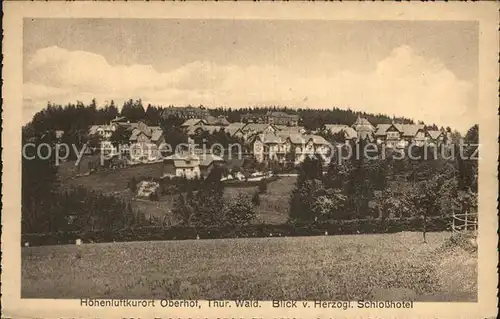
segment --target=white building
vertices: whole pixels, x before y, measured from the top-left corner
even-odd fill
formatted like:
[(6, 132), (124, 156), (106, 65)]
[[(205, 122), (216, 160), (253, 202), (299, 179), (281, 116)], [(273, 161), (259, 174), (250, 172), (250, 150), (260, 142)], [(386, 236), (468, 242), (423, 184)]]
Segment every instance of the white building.
[(105, 140), (109, 140), (116, 129), (118, 127), (114, 124), (111, 124), (107, 125), (92, 125), (89, 129), (89, 135), (96, 135)]
[(267, 133), (256, 135), (252, 142), (252, 147), (254, 156), (257, 162), (262, 162), (268, 160), (276, 160), (283, 163), (292, 160), (296, 165), (305, 160), (306, 156), (322, 156), (326, 164), (329, 163), (331, 153), (333, 146), (321, 136), (315, 135), (304, 135), (295, 133), (281, 132), (277, 133)]
[(375, 137), (378, 144), (384, 144), (390, 148), (404, 148), (410, 144), (414, 144), (420, 146), (424, 145), (426, 133), (424, 129), (424, 125), (418, 124), (397, 124), (393, 123), (391, 124), (379, 124), (375, 133)]
[(198, 178), (202, 176), (206, 177), (216, 165), (224, 165), (225, 161), (222, 157), (212, 154), (202, 154), (204, 153), (197, 154), (193, 152), (184, 152), (186, 153), (175, 154), (168, 157), (164, 160), (163, 176), (178, 177), (183, 177), (190, 179)]

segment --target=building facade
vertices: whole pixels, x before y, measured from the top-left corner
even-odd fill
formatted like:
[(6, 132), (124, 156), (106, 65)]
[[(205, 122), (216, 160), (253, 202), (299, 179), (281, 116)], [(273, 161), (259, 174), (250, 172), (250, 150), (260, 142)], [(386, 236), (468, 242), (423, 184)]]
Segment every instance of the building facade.
[(202, 106), (198, 107), (189, 106), (185, 107), (176, 107), (170, 106), (163, 109), (162, 114), (162, 118), (167, 118), (172, 116), (184, 119), (204, 119), (209, 118), (210, 114), (208, 109)]
[(449, 138), (447, 133), (442, 131), (436, 130), (429, 130), (425, 132), (425, 134), (424, 139), (426, 144), (431, 145), (437, 146), (443, 144), (449, 144), (451, 140), (451, 138)]
[(252, 141), (252, 149), (255, 160), (260, 163), (266, 161), (275, 160), (281, 163), (290, 162), (298, 164), (304, 161), (307, 156), (321, 156), (327, 165), (330, 160), (330, 153), (332, 150), (332, 145), (322, 137), (317, 135), (309, 135), (282, 133), (264, 133), (256, 136)]
[(424, 125), (416, 124), (400, 124), (393, 123), (389, 124), (379, 124), (375, 133), (375, 137), (378, 144), (383, 144), (389, 148), (403, 148), (411, 144), (422, 146), (425, 144), (425, 136), (426, 134)]
[(153, 126), (151, 127), (142, 122), (138, 122), (136, 127), (132, 130), (132, 133), (129, 139), (130, 146), (129, 147), (129, 154), (131, 159), (144, 162), (158, 160), (161, 156), (161, 148), (165, 141), (162, 128)]
[(299, 125), (300, 117), (296, 114), (289, 114), (284, 112), (278, 111), (273, 112), (269, 111), (271, 112), (263, 113), (259, 114), (253, 113), (246, 114), (241, 116), (241, 121), (247, 123), (269, 124), (289, 126), (295, 126)]
[(95, 135), (99, 137), (100, 139), (105, 140), (109, 140), (116, 129), (117, 128), (115, 124), (110, 124), (108, 125), (92, 125), (89, 129), (88, 134), (91, 135)]
[(216, 166), (224, 166), (225, 162), (223, 158), (213, 154), (204, 154), (200, 153), (198, 154), (192, 151), (175, 154), (165, 158), (163, 162), (164, 168), (163, 177), (181, 177), (189, 179), (200, 178), (201, 176), (206, 177)]

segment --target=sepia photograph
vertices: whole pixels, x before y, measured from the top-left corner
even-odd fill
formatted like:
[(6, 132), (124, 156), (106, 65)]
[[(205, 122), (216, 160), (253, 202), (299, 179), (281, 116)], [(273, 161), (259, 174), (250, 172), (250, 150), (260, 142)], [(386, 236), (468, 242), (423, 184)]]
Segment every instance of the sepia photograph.
[[(481, 26), (477, 19), (287, 19), (229, 17), (105, 17), (23, 16), (19, 54), (20, 95), (16, 128), (18, 173), (19, 199), (18, 241), (21, 300), (77, 300), (76, 308), (134, 307), (175, 308), (218, 309), (273, 307), (285, 311), (301, 308), (305, 311), (364, 309), (412, 309), (416, 304), (479, 303), (479, 252), (486, 238), (480, 236), (483, 215), (496, 222), (496, 206), (490, 197), (497, 185), (483, 186), (482, 174), (498, 175), (482, 164), (484, 156), (496, 161), (498, 127), (487, 126), (496, 115), (495, 104), (481, 103)], [(484, 129), (490, 138), (483, 143)]]

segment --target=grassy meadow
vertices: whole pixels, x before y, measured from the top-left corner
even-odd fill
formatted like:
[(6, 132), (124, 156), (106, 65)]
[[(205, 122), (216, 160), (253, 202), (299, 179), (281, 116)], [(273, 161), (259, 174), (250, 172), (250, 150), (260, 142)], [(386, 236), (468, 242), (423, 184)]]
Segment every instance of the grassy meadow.
[[(246, 299), (345, 300), (349, 299), (439, 301), (477, 301), (477, 253), (450, 243), (450, 232), (428, 233), (428, 242), (423, 244), (421, 233), (403, 232), (392, 234), (353, 235), (277, 238), (248, 238), (234, 239), (112, 243), (31, 247), (22, 247), (22, 298), (89, 298)], [(166, 217), (175, 222), (170, 214), (176, 195), (163, 195), (159, 201), (134, 200), (126, 185), (132, 176), (160, 176), (161, 165), (142, 165), (75, 178), (72, 163), (68, 162), (60, 166), (59, 175), (63, 187), (80, 186), (122, 197), (148, 216)], [(274, 224), (284, 223), (288, 217), (290, 195), (295, 185), (296, 177), (282, 177), (268, 184), (267, 192), (260, 195), (256, 222)], [(258, 190), (257, 186), (247, 187), (226, 187), (224, 196), (228, 200), (240, 193), (252, 195)]]
[[(88, 176), (82, 176), (74, 179), (77, 172), (74, 162), (69, 161), (61, 164), (59, 168), (59, 176), (63, 188), (80, 186), (103, 193), (111, 194), (121, 197), (125, 200), (130, 202), (133, 208), (144, 213), (146, 217), (153, 216), (162, 218), (165, 216), (171, 223), (175, 223), (175, 219), (168, 212), (173, 208), (176, 195), (162, 195), (159, 201), (139, 200), (132, 199), (132, 195), (127, 187), (129, 180), (133, 177), (160, 177), (162, 174), (162, 164), (160, 163), (133, 166), (112, 171), (102, 171), (96, 172)], [(296, 177), (282, 177), (277, 180), (269, 183), (267, 192), (260, 195), (260, 205), (256, 207), (257, 215), (256, 222), (273, 224), (277, 224), (285, 222), (288, 216), (290, 195), (295, 185)], [(228, 201), (239, 193), (247, 194), (250, 198), (257, 190), (257, 186), (250, 187), (225, 187), (225, 197)], [(88, 161), (99, 157), (84, 157), (81, 166), (81, 172), (87, 170)]]
[(22, 247), (22, 298), (140, 298), (253, 299), (268, 300), (273, 299), (330, 300), (383, 299), (429, 301), (475, 301), (477, 297), (477, 253), (465, 250), (458, 246), (449, 244), (450, 233), (428, 233), (428, 243), (424, 244), (420, 233), (403, 233), (392, 234), (356, 235), (280, 238), (266, 238), (116, 243), (30, 247)]
[[(95, 172), (90, 175), (75, 178), (77, 170), (74, 160), (60, 164), (58, 171), (58, 175), (63, 185), (70, 186), (81, 186), (104, 193), (122, 193), (127, 190), (128, 183), (132, 177), (153, 177), (160, 178), (163, 172), (162, 163), (143, 164), (114, 170), (100, 171)], [(80, 172), (87, 172), (87, 162), (93, 159), (97, 159), (100, 157), (92, 156), (82, 158)]]

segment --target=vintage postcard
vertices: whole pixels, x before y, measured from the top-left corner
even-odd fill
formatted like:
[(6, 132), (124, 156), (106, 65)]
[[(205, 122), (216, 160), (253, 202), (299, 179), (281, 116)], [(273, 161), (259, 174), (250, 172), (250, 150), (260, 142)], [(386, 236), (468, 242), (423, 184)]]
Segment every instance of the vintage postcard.
[(494, 3), (351, 3), (53, 2), (6, 2), (3, 15), (2, 234), (2, 311), (5, 318), (494, 318), (497, 314), (498, 97), (498, 5)]

